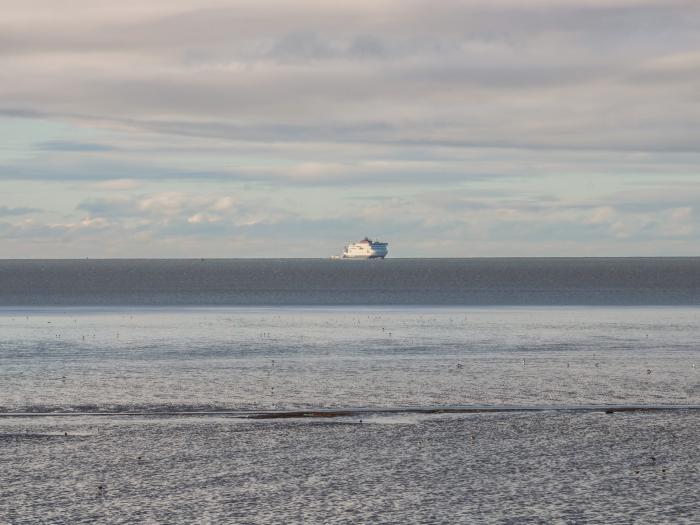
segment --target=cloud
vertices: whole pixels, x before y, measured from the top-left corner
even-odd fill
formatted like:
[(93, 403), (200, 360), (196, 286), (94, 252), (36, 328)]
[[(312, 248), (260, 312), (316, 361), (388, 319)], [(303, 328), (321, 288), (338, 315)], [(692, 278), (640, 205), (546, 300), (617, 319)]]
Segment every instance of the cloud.
[[(455, 192), (430, 192), (407, 198), (390, 198), (369, 203), (359, 210), (360, 217), (379, 228), (386, 224), (404, 223), (396, 229), (403, 238), (408, 231), (417, 236), (430, 234), (439, 239), (467, 239), (471, 242), (489, 240), (507, 243), (527, 241), (536, 244), (544, 240), (597, 244), (615, 240), (634, 241), (659, 241), (663, 239), (684, 239), (694, 242), (700, 238), (700, 222), (693, 205), (679, 206), (677, 199), (669, 200), (666, 205), (648, 209), (617, 205), (615, 195), (586, 200), (572, 200), (535, 195), (512, 198), (483, 194), (476, 198)], [(691, 194), (685, 202), (697, 202)]]
[(57, 140), (36, 144), (35, 149), (40, 151), (69, 152), (80, 152), (84, 153), (97, 152), (105, 152), (115, 150), (112, 146), (101, 144)]
[(131, 197), (123, 197), (99, 198), (94, 198), (83, 201), (77, 205), (77, 209), (94, 216), (108, 217), (112, 217), (116, 216), (121, 217), (138, 216), (139, 212), (138, 204)]
[(17, 239), (37, 241), (55, 239), (63, 239), (68, 242), (76, 237), (83, 238), (87, 237), (101, 239), (106, 230), (114, 229), (114, 225), (104, 218), (85, 217), (77, 221), (60, 223), (44, 222), (31, 218), (11, 223), (7, 222), (1, 223), (0, 232), (5, 239)]
[[(180, 242), (190, 250), (198, 241), (237, 238), (240, 245), (267, 254), (264, 238), (294, 254), (297, 247), (286, 237), (309, 233), (326, 241), (378, 231), (411, 245), (422, 254), (473, 254), (464, 245), (491, 254), (498, 242), (518, 250), (560, 247), (561, 253), (607, 247), (682, 246), (686, 252), (696, 249), (700, 120), (699, 89), (700, 7), (695, 0), (592, 0), (584, 3), (565, 0), (361, 0), (354, 2), (183, 0), (123, 1), (113, 5), (82, 0), (57, 5), (54, 0), (35, 0), (4, 7), (0, 28), (0, 114), (23, 120), (29, 140), (1, 127), (0, 180), (10, 183), (22, 200), (4, 202), (2, 238), (90, 240), (112, 253), (95, 232), (128, 239), (144, 253)], [(42, 208), (56, 204), (52, 213), (17, 206), (33, 202), (35, 191)]]
[(278, 207), (249, 198), (243, 199), (230, 195), (216, 196), (185, 192), (169, 191), (138, 195), (120, 195), (111, 197), (87, 199), (78, 204), (77, 210), (88, 213), (88, 217), (107, 218), (122, 220), (136, 220), (144, 224), (161, 225), (174, 223), (185, 224), (207, 224), (222, 222), (231, 225), (250, 225), (260, 223), (278, 223), (294, 215)]
[[(146, 9), (133, 6), (101, 13), (80, 2), (63, 14), (46, 6), (58, 18), (29, 17), (25, 9), (8, 10), (2, 60), (6, 78), (0, 89), (5, 112), (40, 111), (46, 114), (136, 126), (145, 131), (235, 137), (247, 140), (365, 142), (451, 144), (460, 147), (489, 144), (514, 147), (645, 149), (659, 147), (681, 150), (697, 149), (698, 116), (690, 104), (698, 79), (692, 67), (692, 51), (700, 42), (700, 9), (695, 2), (596, 2), (583, 5), (566, 2), (419, 2), (380, 1), (319, 6), (316, 2), (278, 2), (262, 7), (253, 3), (197, 2), (157, 3)], [(641, 74), (661, 67), (667, 74)]]
[[(493, 179), (512, 176), (515, 172), (501, 161), (496, 165), (476, 160), (468, 166), (438, 159), (409, 159), (389, 158), (340, 160), (333, 162), (288, 159), (284, 162), (272, 162), (268, 159), (244, 166), (230, 166), (225, 158), (220, 160), (211, 154), (206, 158), (206, 153), (194, 154), (203, 158), (202, 168), (179, 165), (178, 161), (173, 161), (173, 165), (161, 164), (159, 159), (136, 157), (66, 157), (66, 155), (41, 157), (0, 165), (0, 180), (75, 181), (97, 181), (91, 187), (104, 190), (118, 190), (135, 189), (146, 181), (170, 182), (175, 181), (239, 182), (304, 186), (375, 185), (391, 183), (414, 184), (471, 180)], [(132, 175), (138, 175), (139, 180), (133, 179)]]
[(180, 256), (289, 256), (328, 255), (338, 252), (343, 242), (369, 234), (391, 242), (393, 256), (555, 255), (562, 245), (568, 247), (567, 255), (624, 254), (626, 250), (645, 250), (642, 254), (654, 254), (666, 247), (673, 247), (676, 253), (690, 253), (700, 239), (700, 221), (694, 205), (679, 206), (679, 199), (668, 198), (666, 206), (647, 210), (618, 205), (614, 194), (595, 198), (565, 199), (552, 194), (513, 195), (505, 197), (494, 191), (429, 191), (403, 196), (378, 196), (366, 199), (350, 195), (344, 204), (324, 213), (283, 207), (243, 194), (208, 194), (186, 191), (112, 195), (84, 200), (78, 205), (78, 217), (58, 220), (34, 217), (19, 218), (0, 223), (0, 240), (30, 253), (39, 246), (51, 246), (60, 253), (72, 246), (92, 255), (141, 256), (151, 255)]
[(136, 189), (142, 186), (143, 182), (137, 180), (131, 179), (112, 179), (92, 184), (95, 189), (107, 191), (123, 191)]
[(42, 210), (36, 208), (26, 207), (16, 207), (0, 206), (0, 216), (13, 216), (26, 215), (34, 213), (41, 212)]

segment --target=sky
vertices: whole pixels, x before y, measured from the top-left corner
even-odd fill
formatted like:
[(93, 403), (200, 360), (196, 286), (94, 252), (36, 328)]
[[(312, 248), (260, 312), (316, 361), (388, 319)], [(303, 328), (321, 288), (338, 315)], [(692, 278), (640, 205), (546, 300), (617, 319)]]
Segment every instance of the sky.
[(700, 3), (696, 0), (427, 0), (316, 1), (302, 0), (0, 0), (0, 258), (205, 257), (326, 257), (339, 253), (346, 242), (368, 236), (388, 242), (391, 257), (700, 255)]

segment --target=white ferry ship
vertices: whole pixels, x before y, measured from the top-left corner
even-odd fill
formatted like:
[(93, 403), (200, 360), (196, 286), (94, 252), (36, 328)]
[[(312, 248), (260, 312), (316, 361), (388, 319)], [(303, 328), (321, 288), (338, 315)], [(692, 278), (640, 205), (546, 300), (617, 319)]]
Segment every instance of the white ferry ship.
[(366, 236), (363, 240), (348, 244), (345, 248), (341, 256), (335, 258), (367, 259), (380, 258), (382, 259), (388, 254), (388, 243), (383, 242), (373, 241)]

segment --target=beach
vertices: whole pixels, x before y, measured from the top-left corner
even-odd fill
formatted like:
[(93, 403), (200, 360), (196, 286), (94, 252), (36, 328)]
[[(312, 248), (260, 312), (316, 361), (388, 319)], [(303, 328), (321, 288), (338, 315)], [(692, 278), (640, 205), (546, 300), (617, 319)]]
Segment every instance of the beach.
[(679, 410), (665, 412), (597, 413), (539, 412), (534, 413), (422, 416), (404, 415), (355, 418), (254, 421), (222, 417), (91, 418), (86, 416), (1, 420), (0, 449), (4, 479), (0, 509), (5, 523), (195, 523), (218, 522), (255, 523), (313, 522), (334, 523), (440, 523), (471, 522), (512, 523), (692, 523), (697, 517), (697, 488), (700, 481), (696, 458), (700, 414), (696, 411)]
[[(698, 492), (697, 439), (700, 429), (699, 357), (700, 309), (686, 302), (694, 287), (681, 294), (674, 288), (644, 296), (666, 298), (657, 304), (469, 304), (469, 286), (459, 290), (464, 304), (287, 304), (283, 292), (279, 304), (180, 305), (161, 297), (160, 304), (130, 304), (123, 301), (138, 289), (139, 277), (99, 296), (99, 280), (70, 295), (70, 280), (47, 295), (45, 290), (26, 296), (25, 304), (0, 306), (0, 459), (3, 481), (0, 491), (0, 522), (15, 523), (407, 523), (693, 523)], [(527, 296), (558, 302), (563, 296), (558, 282), (527, 288)], [(439, 303), (441, 290), (426, 283), (416, 293)], [(310, 300), (331, 295), (311, 276)], [(183, 288), (184, 297), (206, 297), (206, 285)], [(246, 293), (260, 303), (260, 290), (272, 289), (262, 281)], [(514, 283), (508, 294), (522, 298), (523, 281)], [(348, 266), (332, 271), (367, 272), (373, 267)], [(86, 304), (85, 297), (101, 297), (101, 305)], [(502, 281), (493, 297), (505, 295)], [(667, 304), (670, 296), (680, 297), (680, 304)]]
[(334, 1), (276, 0), (33, 0), (2, 2), (0, 32), (0, 525), (419, 524), (687, 524), (700, 525), (700, 148), (700, 0), (409, 0)]

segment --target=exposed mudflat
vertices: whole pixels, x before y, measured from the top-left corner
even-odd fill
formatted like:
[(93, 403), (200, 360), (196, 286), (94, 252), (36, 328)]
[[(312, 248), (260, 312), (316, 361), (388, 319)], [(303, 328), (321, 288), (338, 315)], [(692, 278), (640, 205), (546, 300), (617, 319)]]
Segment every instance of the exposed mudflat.
[(700, 309), (692, 307), (430, 308), (119, 308), (0, 308), (0, 523), (399, 523), (697, 523), (700, 480), (697, 443), (700, 432)]
[(568, 412), (486, 413), (463, 415), (379, 415), (362, 418), (257, 420), (220, 417), (168, 418), (134, 418), (77, 416), (62, 418), (7, 418), (0, 423), (0, 462), (3, 482), (0, 486), (0, 522), (23, 524), (50, 523), (291, 523), (431, 523), (480, 522), (513, 523), (697, 523), (700, 474), (697, 459), (700, 413), (683, 410), (655, 412), (597, 413)]

